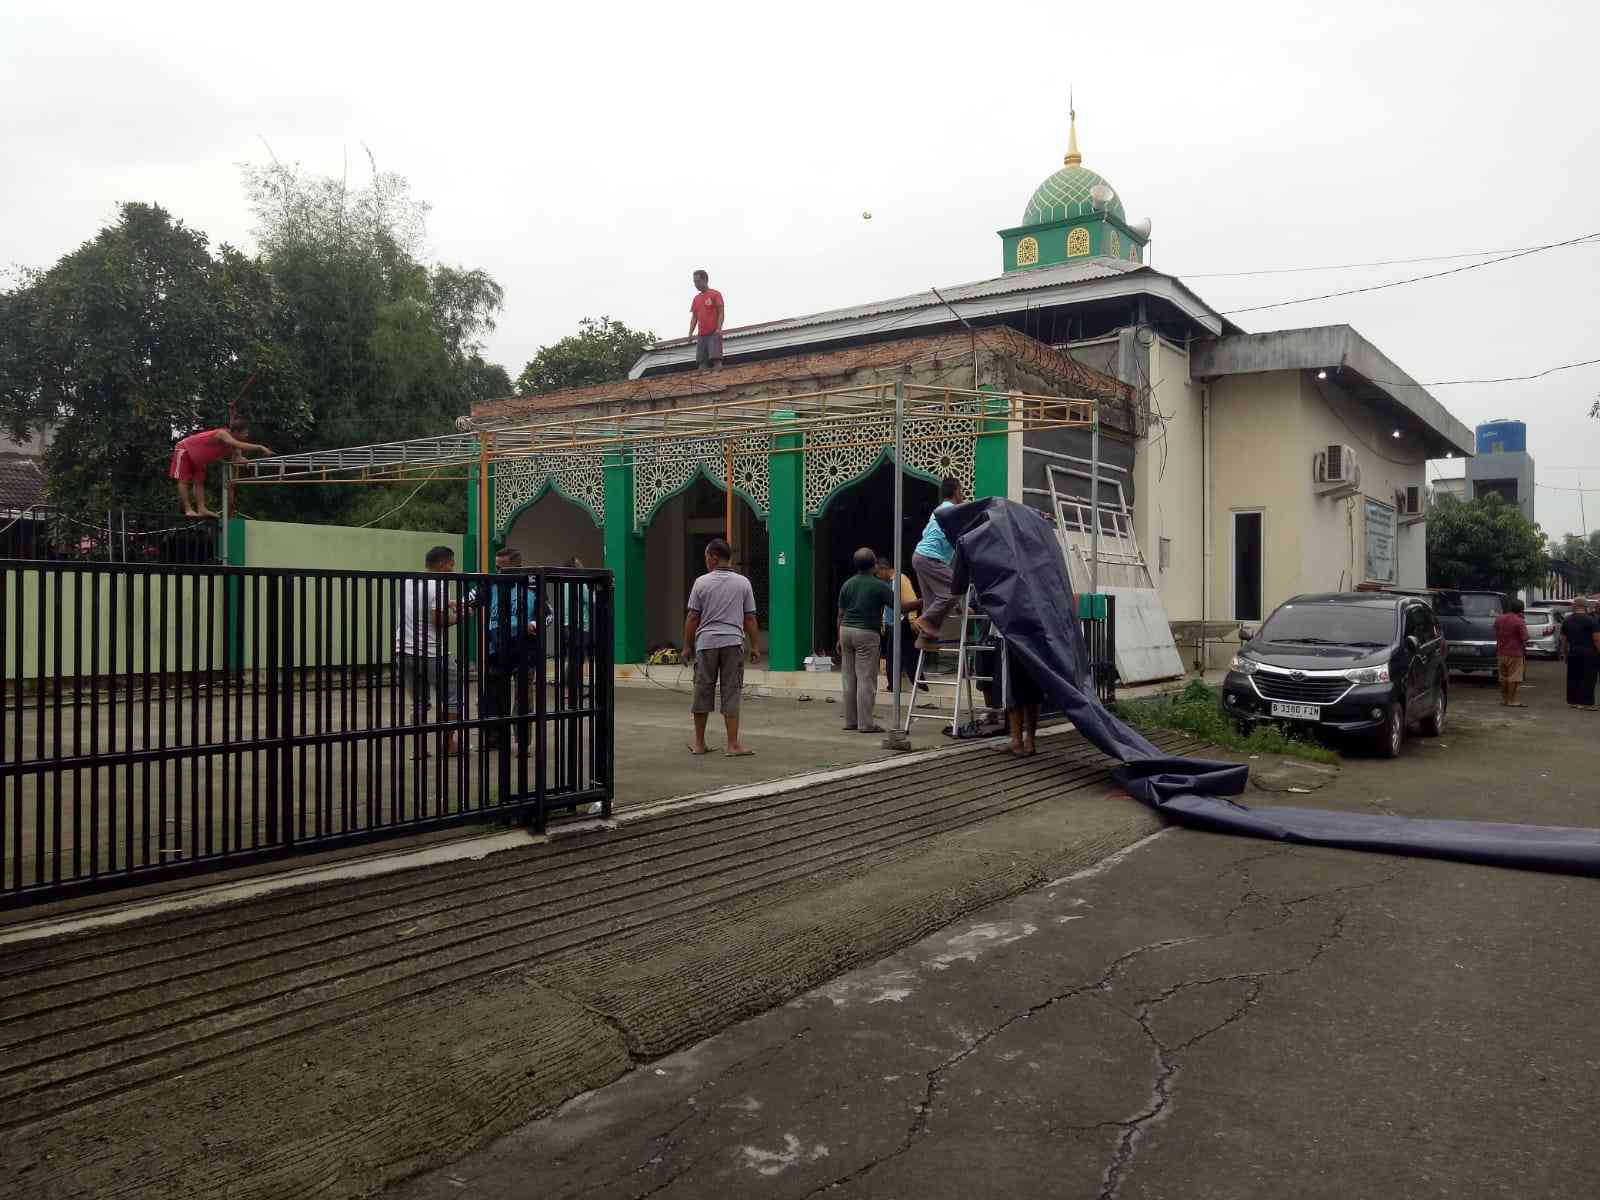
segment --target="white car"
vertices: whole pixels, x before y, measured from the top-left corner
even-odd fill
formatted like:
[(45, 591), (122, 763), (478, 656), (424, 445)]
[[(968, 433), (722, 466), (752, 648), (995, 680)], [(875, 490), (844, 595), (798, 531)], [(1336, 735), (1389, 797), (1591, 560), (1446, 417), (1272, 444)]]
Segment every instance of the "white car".
[(1530, 637), (1527, 647), (1527, 655), (1548, 658), (1559, 658), (1560, 628), (1561, 620), (1565, 613), (1546, 608), (1529, 608), (1523, 613)]

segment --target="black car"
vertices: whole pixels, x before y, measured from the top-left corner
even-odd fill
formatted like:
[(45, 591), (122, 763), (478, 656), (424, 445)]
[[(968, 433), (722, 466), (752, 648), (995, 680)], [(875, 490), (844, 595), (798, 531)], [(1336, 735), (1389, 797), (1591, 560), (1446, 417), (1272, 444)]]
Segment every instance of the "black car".
[(1279, 606), (1233, 660), (1223, 685), (1223, 711), (1243, 725), (1269, 721), (1344, 734), (1375, 734), (1380, 751), (1390, 758), (1399, 755), (1407, 726), (1419, 722), (1425, 735), (1436, 736), (1443, 731), (1449, 697), (1445, 641), (1432, 607), (1419, 597), (1377, 593), (1299, 595)]
[(1464, 673), (1479, 672), (1494, 673), (1497, 669), (1495, 621), (1504, 611), (1505, 596), (1498, 592), (1483, 590), (1434, 589), (1432, 604), (1448, 642), (1448, 669)]

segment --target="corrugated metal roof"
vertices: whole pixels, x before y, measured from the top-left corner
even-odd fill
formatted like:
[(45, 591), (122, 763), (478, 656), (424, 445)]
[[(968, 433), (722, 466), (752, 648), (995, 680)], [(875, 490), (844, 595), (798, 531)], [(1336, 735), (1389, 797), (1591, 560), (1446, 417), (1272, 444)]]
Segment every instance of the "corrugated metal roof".
[[(1090, 259), (1008, 273), (988, 280), (939, 288), (939, 292), (950, 302), (980, 297), (987, 297), (1109, 277), (1141, 269), (1141, 265), (1109, 259)], [(944, 306), (931, 289), (904, 296), (826, 311), (814, 314), (731, 328), (725, 331), (725, 343), (758, 333), (815, 326), (915, 309)], [(691, 344), (689, 338), (660, 341), (656, 346), (663, 347)]]
[(0, 510), (11, 511), (22, 510), (43, 503), (46, 480), (36, 460), (29, 456), (0, 454)]
[[(728, 329), (723, 336), (727, 355), (786, 349), (845, 338), (867, 337), (898, 329), (909, 331), (954, 322), (950, 306), (968, 320), (1007, 314), (1045, 302), (1050, 293), (1060, 293), (1059, 302), (1084, 301), (1144, 293), (1169, 300), (1214, 335), (1232, 327), (1176, 279), (1142, 264), (1101, 257), (1006, 273), (996, 278), (938, 289), (944, 300), (929, 291), (797, 317)], [(681, 365), (693, 360), (693, 340), (684, 338), (660, 342), (640, 358), (629, 374), (636, 380), (655, 368)], [(1030, 297), (1024, 305), (1015, 298)]]

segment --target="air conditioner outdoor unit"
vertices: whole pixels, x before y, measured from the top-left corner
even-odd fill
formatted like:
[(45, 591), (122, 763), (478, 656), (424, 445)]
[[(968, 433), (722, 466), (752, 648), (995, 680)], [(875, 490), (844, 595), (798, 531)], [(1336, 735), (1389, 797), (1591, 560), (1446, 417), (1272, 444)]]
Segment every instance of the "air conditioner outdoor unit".
[(1402, 525), (1415, 524), (1425, 519), (1429, 505), (1429, 494), (1427, 488), (1417, 485), (1396, 488), (1394, 494), (1398, 523)]
[(1331, 444), (1314, 456), (1314, 478), (1320, 493), (1333, 495), (1348, 494), (1359, 489), (1360, 471), (1354, 450), (1347, 445)]

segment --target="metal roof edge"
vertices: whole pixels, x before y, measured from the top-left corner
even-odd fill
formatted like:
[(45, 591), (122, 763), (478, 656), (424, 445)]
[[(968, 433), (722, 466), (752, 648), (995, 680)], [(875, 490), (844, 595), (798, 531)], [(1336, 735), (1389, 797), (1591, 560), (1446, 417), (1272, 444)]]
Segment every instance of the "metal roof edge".
[[(1050, 293), (1059, 292), (1061, 301), (1091, 302), (1145, 294), (1167, 301), (1198, 325), (1219, 337), (1235, 328), (1176, 278), (1142, 265), (1100, 278), (1051, 281), (1047, 277), (1023, 285), (1018, 271), (976, 283), (951, 286), (943, 303), (929, 291), (926, 301), (887, 310), (879, 309), (853, 316), (822, 320), (829, 314), (818, 314), (815, 324), (786, 324), (766, 330), (758, 326), (743, 333), (725, 335), (725, 351), (729, 354), (759, 353), (790, 348), (813, 347), (851, 338), (892, 331), (910, 334), (960, 323), (959, 319), (982, 319), (1037, 308)], [(686, 340), (663, 343), (645, 353), (630, 371), (629, 379), (639, 379), (652, 369), (688, 364), (694, 360), (694, 344)], [(957, 292), (1013, 280), (1021, 284), (991, 294), (961, 295)]]
[(1377, 347), (1347, 323), (1250, 334), (1233, 334), (1196, 344), (1191, 353), (1191, 375), (1200, 378), (1282, 371), (1342, 369), (1352, 372), (1418, 420), (1457, 453), (1470, 458), (1476, 450), (1472, 431)]

